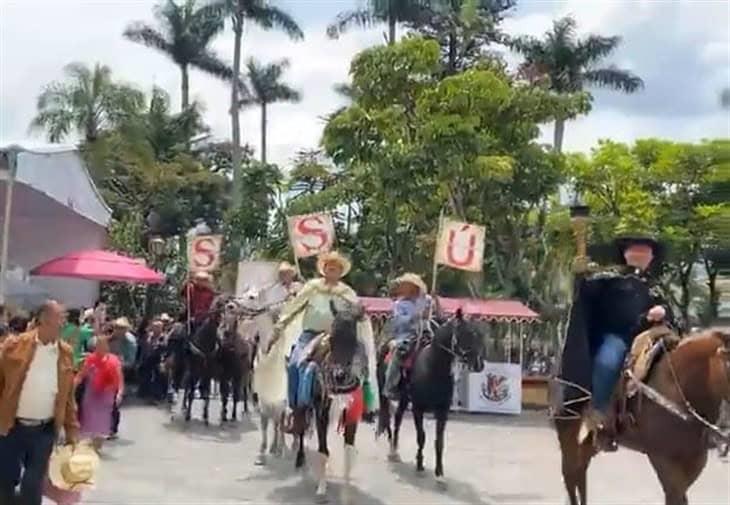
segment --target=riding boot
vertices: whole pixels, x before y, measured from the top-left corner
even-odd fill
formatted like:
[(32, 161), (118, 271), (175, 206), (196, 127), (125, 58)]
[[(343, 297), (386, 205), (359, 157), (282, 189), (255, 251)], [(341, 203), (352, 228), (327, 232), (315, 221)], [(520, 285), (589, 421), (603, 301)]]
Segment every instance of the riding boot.
[(357, 454), (357, 452), (354, 446), (346, 444), (344, 447), (344, 484), (342, 488), (341, 503), (344, 505), (350, 505), (352, 491), (351, 478), (352, 470), (354, 466)]

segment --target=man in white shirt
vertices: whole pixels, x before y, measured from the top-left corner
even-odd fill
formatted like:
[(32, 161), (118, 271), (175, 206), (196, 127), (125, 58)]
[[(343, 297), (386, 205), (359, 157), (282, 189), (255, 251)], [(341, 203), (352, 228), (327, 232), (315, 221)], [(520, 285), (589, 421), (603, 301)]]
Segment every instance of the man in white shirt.
[(73, 369), (73, 352), (71, 347), (59, 338), (65, 315), (64, 309), (57, 301), (47, 301), (39, 312), (37, 327), (30, 331), (7, 339), (0, 349), (0, 505), (14, 504), (15, 487), (20, 483), (20, 496), (22, 505), (41, 505), (42, 485), (47, 471), (48, 461), (55, 441), (61, 429), (65, 431), (66, 441), (74, 444), (78, 435), (78, 426), (74, 396)]

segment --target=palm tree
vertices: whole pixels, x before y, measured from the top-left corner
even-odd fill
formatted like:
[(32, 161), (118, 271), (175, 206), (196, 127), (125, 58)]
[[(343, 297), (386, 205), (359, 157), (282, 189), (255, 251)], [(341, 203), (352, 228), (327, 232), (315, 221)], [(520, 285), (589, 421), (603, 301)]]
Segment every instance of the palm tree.
[[(214, 7), (218, 9), (221, 17), (227, 15), (231, 17), (234, 34), (234, 53), (232, 75), (241, 76), (241, 65), (242, 43), (244, 25), (247, 20), (267, 30), (272, 28), (276, 28), (281, 30), (294, 40), (301, 40), (304, 36), (301, 29), (291, 16), (279, 8), (269, 5), (268, 0), (218, 0)], [(232, 80), (231, 93), (231, 106), (230, 110), (231, 118), (233, 150), (232, 155), (232, 165), (234, 182), (233, 187), (233, 200), (236, 205), (239, 200), (239, 185), (236, 181), (242, 160), (239, 109), (240, 97), (244, 95), (240, 80)]]
[(159, 24), (159, 29), (142, 22), (131, 23), (124, 32), (124, 36), (131, 41), (159, 50), (173, 60), (180, 68), (182, 79), (181, 83), (182, 109), (187, 109), (189, 105), (189, 67), (195, 67), (211, 75), (224, 79), (232, 79), (234, 74), (228, 65), (221, 61), (209, 47), (215, 37), (223, 28), (223, 22), (218, 5), (208, 4), (198, 7), (196, 0), (186, 0), (181, 5), (172, 0), (167, 0), (155, 8), (155, 15)]
[(37, 114), (31, 124), (30, 129), (42, 129), (47, 131), (47, 137), (50, 142), (59, 142), (74, 130), (84, 135), (86, 142), (94, 142), (103, 131), (114, 127), (140, 111), (144, 103), (144, 93), (128, 85), (116, 83), (112, 80), (110, 68), (98, 63), (92, 69), (82, 63), (72, 63), (63, 68), (68, 81), (62, 82), (53, 82), (46, 87), (37, 99)]
[(358, 26), (362, 28), (367, 28), (380, 23), (387, 23), (388, 29), (387, 41), (390, 46), (396, 42), (396, 31), (398, 23), (411, 22), (415, 23), (428, 11), (431, 1), (427, 0), (368, 0), (366, 7), (350, 11), (341, 12), (327, 29), (327, 35), (331, 38), (336, 39), (353, 26)]
[[(633, 93), (643, 88), (644, 84), (641, 78), (627, 70), (620, 69), (615, 66), (598, 67), (602, 60), (611, 54), (621, 43), (621, 38), (617, 36), (608, 37), (593, 35), (581, 40), (576, 37), (576, 22), (571, 16), (554, 21), (552, 30), (547, 32), (543, 41), (527, 36), (511, 39), (510, 46), (526, 58), (521, 67), (522, 72), (537, 76), (545, 76), (549, 81), (549, 88), (559, 93), (572, 93), (581, 91), (587, 86), (599, 86), (622, 91), (626, 93)], [(554, 141), (554, 151), (561, 152), (566, 118), (559, 118), (555, 120)]]
[(250, 89), (249, 94), (240, 101), (241, 106), (259, 105), (261, 109), (261, 163), (266, 164), (267, 144), (267, 105), (279, 102), (299, 102), (301, 93), (280, 81), (283, 73), (289, 66), (288, 60), (282, 60), (276, 63), (262, 65), (251, 58), (247, 63), (247, 75)]

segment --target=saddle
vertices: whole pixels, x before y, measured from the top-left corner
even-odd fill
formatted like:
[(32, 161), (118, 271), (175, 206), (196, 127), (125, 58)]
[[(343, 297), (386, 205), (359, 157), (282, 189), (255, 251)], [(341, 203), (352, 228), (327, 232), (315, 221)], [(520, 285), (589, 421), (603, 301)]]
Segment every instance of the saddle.
[(681, 339), (667, 326), (659, 325), (646, 330), (635, 338), (627, 358), (621, 380), (618, 385), (615, 395), (616, 396), (617, 428), (620, 430), (633, 424), (639, 412), (640, 404), (638, 395), (639, 387), (637, 383), (647, 383), (655, 366), (665, 354), (675, 348)]

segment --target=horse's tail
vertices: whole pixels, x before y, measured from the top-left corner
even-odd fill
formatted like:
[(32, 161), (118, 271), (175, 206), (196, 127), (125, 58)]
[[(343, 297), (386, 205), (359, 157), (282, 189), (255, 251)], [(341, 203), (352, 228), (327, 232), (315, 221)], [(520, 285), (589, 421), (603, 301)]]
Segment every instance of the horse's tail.
[(380, 437), (382, 434), (387, 433), (390, 425), (390, 401), (382, 394), (385, 390), (385, 379), (387, 367), (385, 359), (389, 351), (390, 346), (389, 341), (385, 341), (381, 346), (377, 354), (377, 370), (378, 390), (380, 397), (378, 416), (378, 422), (376, 430), (376, 437)]

